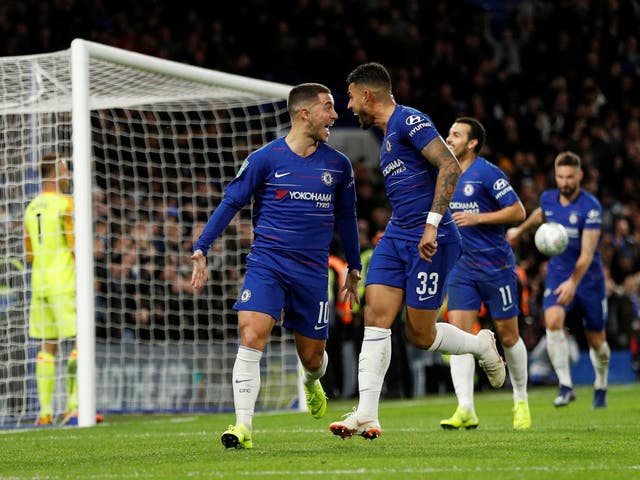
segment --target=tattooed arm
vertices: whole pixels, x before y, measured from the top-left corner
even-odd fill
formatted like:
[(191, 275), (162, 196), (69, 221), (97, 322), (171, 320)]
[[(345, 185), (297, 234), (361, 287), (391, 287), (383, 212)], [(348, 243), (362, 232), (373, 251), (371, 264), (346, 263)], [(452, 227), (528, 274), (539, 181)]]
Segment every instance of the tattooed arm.
[[(432, 256), (437, 252), (437, 224), (442, 215), (446, 212), (455, 189), (459, 177), (461, 173), (461, 169), (458, 161), (448, 148), (441, 137), (435, 138), (424, 147), (421, 153), (432, 165), (438, 167), (439, 171), (436, 181), (434, 197), (423, 235), (419, 244), (419, 252), (421, 257), (430, 263)], [(434, 213), (436, 219), (435, 223), (429, 219)]]
[(438, 168), (439, 172), (437, 177), (434, 198), (430, 211), (443, 215), (446, 211), (455, 190), (458, 179), (461, 173), (461, 168), (456, 158), (446, 145), (441, 137), (437, 137), (427, 144), (423, 149), (421, 153), (430, 163)]

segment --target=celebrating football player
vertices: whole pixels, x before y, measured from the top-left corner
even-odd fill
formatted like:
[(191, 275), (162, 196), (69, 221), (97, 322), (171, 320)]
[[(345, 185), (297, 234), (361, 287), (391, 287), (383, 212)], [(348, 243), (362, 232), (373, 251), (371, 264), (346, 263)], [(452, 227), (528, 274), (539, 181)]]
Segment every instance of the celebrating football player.
[(567, 311), (575, 306), (582, 316), (591, 361), (595, 372), (593, 408), (605, 408), (607, 404), (607, 394), (610, 348), (606, 340), (607, 306), (603, 265), (598, 247), (602, 221), (602, 208), (600, 202), (592, 195), (579, 187), (583, 174), (580, 157), (572, 152), (566, 151), (557, 155), (555, 162), (555, 177), (557, 188), (543, 192), (540, 199), (540, 205), (522, 224), (507, 231), (507, 237), (513, 244), (525, 231), (535, 228), (546, 221), (561, 223), (568, 232), (569, 244), (565, 251), (549, 260), (543, 303), (548, 355), (559, 380), (559, 393), (553, 402), (556, 407), (566, 406), (576, 398), (571, 377), (569, 359), (569, 345), (564, 328)]
[[(519, 306), (515, 256), (505, 237), (505, 224), (522, 221), (526, 216), (525, 208), (503, 172), (496, 166), (478, 155), (485, 143), (486, 133), (482, 124), (474, 118), (461, 117), (454, 122), (445, 141), (461, 163), (462, 172), (450, 204), (452, 215), (462, 235), (462, 255), (451, 271), (447, 285), (448, 322), (468, 332), (472, 332), (483, 302), (489, 311), (499, 338), (503, 347), (513, 391), (514, 409), (513, 427), (518, 430), (531, 428), (531, 420), (527, 392), (527, 349), (519, 334), (518, 323)], [(446, 429), (477, 428), (478, 422), (474, 404), (474, 380), (475, 360), (471, 354), (450, 356), (450, 370), (458, 402), (458, 406), (453, 416), (440, 422), (441, 427)]]

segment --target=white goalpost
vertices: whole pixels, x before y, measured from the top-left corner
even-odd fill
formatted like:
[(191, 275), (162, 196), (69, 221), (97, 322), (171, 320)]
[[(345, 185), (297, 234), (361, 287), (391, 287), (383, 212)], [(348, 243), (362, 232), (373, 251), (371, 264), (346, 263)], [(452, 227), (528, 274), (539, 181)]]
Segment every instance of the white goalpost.
[[(243, 208), (208, 254), (212, 280), (199, 296), (190, 290), (190, 248), (248, 152), (283, 134), (289, 126), (286, 101), (290, 86), (195, 67), (76, 39), (69, 50), (47, 54), (0, 58), (0, 159), (2, 182), (0, 189), (0, 385), (0, 427), (31, 424), (37, 412), (34, 359), (39, 344), (28, 337), (29, 273), (23, 245), (23, 208), (39, 191), (38, 161), (47, 153), (72, 154), (77, 279), (79, 426), (95, 425), (95, 412), (232, 411), (231, 371), (237, 348), (236, 316), (231, 308), (244, 273), (244, 261), (252, 235), (249, 209)], [(281, 409), (300, 404), (297, 357), (291, 334), (276, 328), (262, 362), (263, 382), (257, 409)], [(64, 344), (56, 365), (56, 415), (64, 408), (65, 355), (70, 346)]]

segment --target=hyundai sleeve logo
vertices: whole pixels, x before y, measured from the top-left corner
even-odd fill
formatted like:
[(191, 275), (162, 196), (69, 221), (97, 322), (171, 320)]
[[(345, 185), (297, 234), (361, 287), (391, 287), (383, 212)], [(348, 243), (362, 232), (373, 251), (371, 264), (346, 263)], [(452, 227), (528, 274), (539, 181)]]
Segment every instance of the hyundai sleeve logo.
[(423, 119), (421, 116), (417, 115), (410, 115), (410, 116), (406, 118), (406, 125), (413, 125), (423, 120)]

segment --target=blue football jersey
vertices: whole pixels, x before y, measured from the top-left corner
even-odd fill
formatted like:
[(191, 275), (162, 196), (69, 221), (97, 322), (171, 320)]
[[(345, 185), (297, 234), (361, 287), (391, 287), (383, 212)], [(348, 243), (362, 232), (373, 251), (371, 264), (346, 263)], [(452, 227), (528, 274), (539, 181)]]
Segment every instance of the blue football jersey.
[[(380, 153), (380, 169), (384, 178), (386, 193), (392, 208), (392, 215), (385, 231), (385, 236), (417, 241), (423, 234), (427, 215), (431, 208), (435, 191), (435, 184), (438, 173), (438, 169), (427, 161), (421, 154), (422, 149), (435, 138), (440, 136), (429, 117), (418, 110), (398, 104), (388, 122)], [(438, 229), (438, 243), (460, 242), (459, 231), (447, 209)]]
[[(471, 164), (467, 170), (463, 172), (459, 179), (450, 204), (450, 212), (463, 211), (477, 213), (481, 213), (497, 211), (519, 202), (519, 198), (503, 172), (497, 167), (482, 157), (478, 157)], [(505, 236), (505, 226), (501, 224), (481, 224), (473, 226), (459, 227), (462, 238), (462, 260), (466, 267), (488, 272), (499, 270), (509, 267), (515, 267), (515, 258), (513, 252)]]
[[(577, 198), (570, 204), (566, 206), (561, 205), (559, 199), (560, 195), (558, 189), (552, 189), (543, 192), (540, 199), (540, 205), (546, 222), (556, 222), (562, 224), (567, 230), (569, 241), (568, 246), (562, 254), (551, 257), (549, 264), (549, 270), (568, 277), (573, 271), (581, 250), (582, 232), (586, 229), (602, 229), (602, 208), (600, 202), (592, 195), (581, 189)], [(598, 248), (596, 248), (591, 265), (587, 269), (582, 281), (601, 280), (604, 275), (601, 256)]]
[[(355, 248), (345, 248), (347, 254), (355, 258), (346, 258), (352, 268), (359, 268), (360, 262), (357, 244), (357, 232), (355, 204), (355, 187), (351, 163), (345, 155), (324, 143), (320, 143), (316, 151), (304, 159), (291, 150), (283, 136), (265, 145), (248, 156), (235, 177), (225, 189), (222, 208), (237, 211), (253, 199), (252, 214), (254, 237), (253, 247), (283, 250), (290, 256), (299, 256), (305, 262), (316, 262), (320, 265), (327, 266), (329, 246), (332, 241), (335, 221), (341, 218), (353, 218)], [(194, 248), (206, 251), (213, 240), (222, 232), (228, 222), (219, 221), (214, 213)]]

